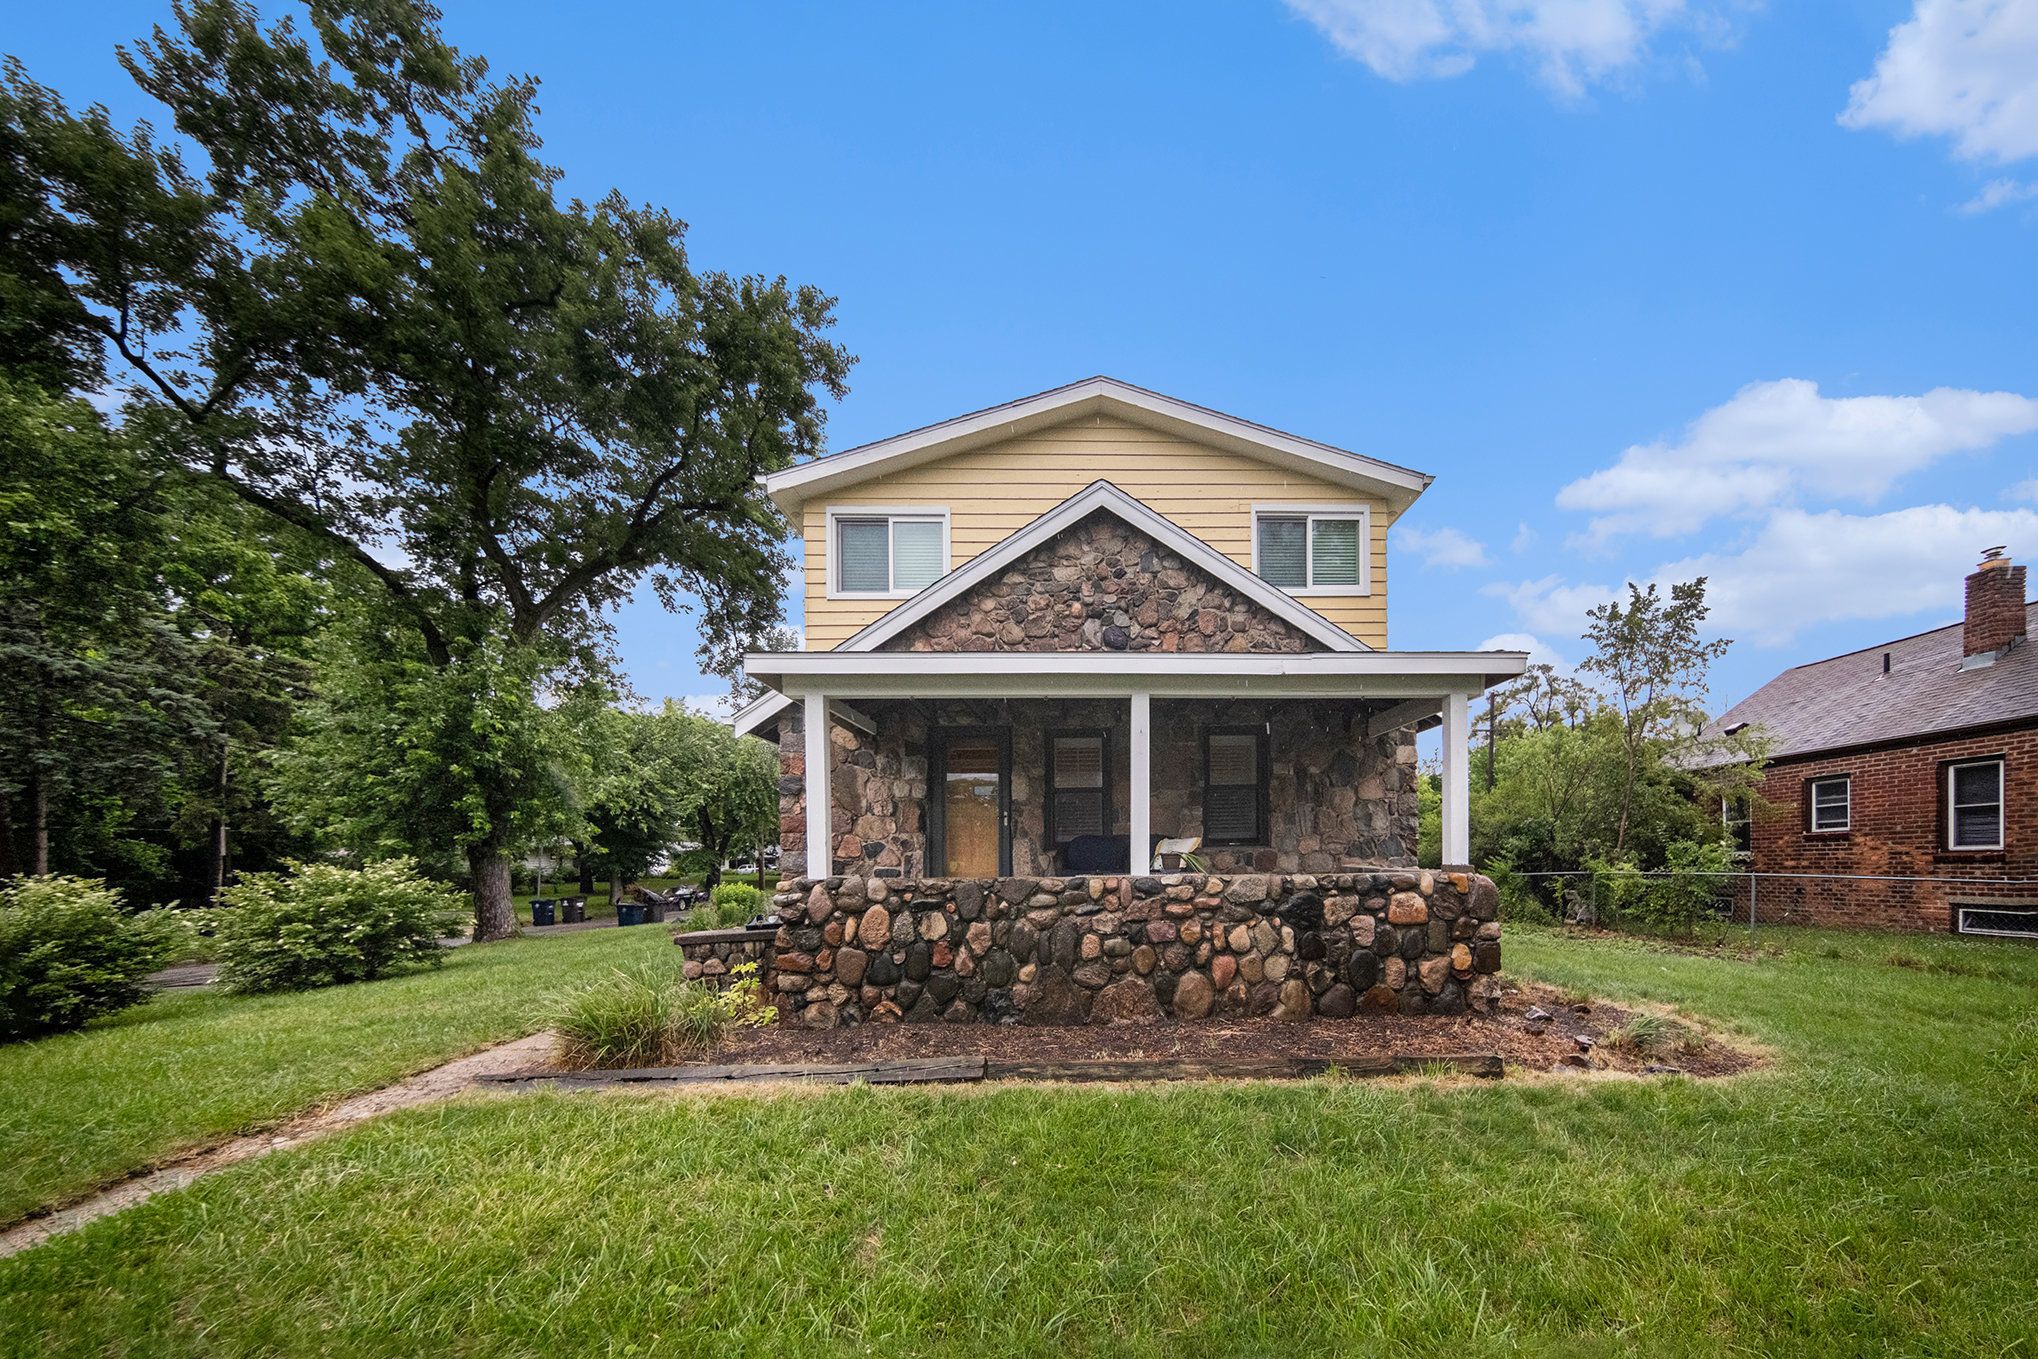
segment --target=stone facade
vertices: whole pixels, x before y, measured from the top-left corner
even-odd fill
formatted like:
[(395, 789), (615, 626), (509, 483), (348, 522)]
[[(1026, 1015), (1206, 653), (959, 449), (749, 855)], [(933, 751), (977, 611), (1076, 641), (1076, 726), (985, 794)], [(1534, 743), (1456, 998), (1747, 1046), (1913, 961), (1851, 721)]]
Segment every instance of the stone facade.
[[(1203, 733), (1211, 726), (1265, 725), (1268, 731), (1268, 840), (1262, 845), (1211, 847), (1202, 852), (1208, 867), (1219, 872), (1331, 872), (1353, 864), (1413, 865), (1418, 815), (1413, 730), (1367, 737), (1365, 719), (1377, 705), (1351, 701), (1153, 700), (1151, 817), (1156, 834), (1200, 835), (1203, 815)], [(1121, 700), (1037, 700), (859, 703), (878, 729), (874, 735), (837, 726), (831, 733), (834, 869), (909, 878), (928, 875), (929, 736), (935, 727), (1002, 727), (1010, 739), (1012, 868), (1017, 875), (1047, 875), (1058, 870), (1046, 823), (1049, 740), (1055, 731), (1104, 731), (1110, 745), (1109, 798), (1113, 834), (1129, 833), (1129, 712)], [(786, 872), (805, 875), (804, 743), (801, 715), (796, 707), (780, 718), (781, 846)]]
[(1242, 1015), (1344, 1019), (1363, 1011), (1452, 1014), (1495, 1009), (1500, 993), (1498, 895), (1490, 881), (1476, 874), (1385, 869), (1339, 874), (892, 880), (876, 876), (786, 881), (775, 899), (781, 920), (767, 984), (785, 1020), (819, 1028), (867, 1022), (980, 1021), (1052, 1025)]
[(719, 988), (727, 984), (734, 968), (746, 963), (757, 964), (761, 977), (767, 977), (772, 970), (776, 944), (776, 930), (739, 928), (681, 933), (673, 941), (682, 949), (684, 977), (690, 981), (699, 981)]
[(885, 650), (942, 651), (1123, 651), (1289, 653), (1324, 650), (1324, 646), (1111, 514), (1099, 510), (884, 645)]

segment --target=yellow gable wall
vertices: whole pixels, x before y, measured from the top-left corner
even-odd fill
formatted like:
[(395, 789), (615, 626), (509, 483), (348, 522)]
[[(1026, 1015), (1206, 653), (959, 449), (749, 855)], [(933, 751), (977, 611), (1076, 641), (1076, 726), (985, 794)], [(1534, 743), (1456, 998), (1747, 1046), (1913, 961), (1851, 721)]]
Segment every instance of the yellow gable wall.
[(1377, 649), (1386, 647), (1386, 537), (1393, 513), (1386, 504), (1343, 488), (1231, 452), (1194, 443), (1108, 417), (1095, 417), (866, 480), (839, 492), (824, 493), (803, 505), (806, 597), (805, 639), (808, 649), (830, 649), (895, 606), (900, 601), (828, 599), (826, 521), (830, 506), (940, 506), (950, 510), (952, 571), (1096, 480), (1105, 479), (1249, 569), (1252, 561), (1251, 506), (1256, 503), (1361, 504), (1371, 507), (1370, 594), (1304, 597), (1300, 601)]

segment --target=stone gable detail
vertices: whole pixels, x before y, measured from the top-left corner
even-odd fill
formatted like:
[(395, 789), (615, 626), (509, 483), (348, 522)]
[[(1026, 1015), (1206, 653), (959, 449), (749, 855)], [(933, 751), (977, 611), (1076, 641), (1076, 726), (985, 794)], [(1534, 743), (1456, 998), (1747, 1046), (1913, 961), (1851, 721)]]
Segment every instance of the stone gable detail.
[(1108, 512), (1098, 510), (882, 646), (889, 651), (1157, 651), (1255, 653), (1297, 653), (1327, 650), (1322, 644)]

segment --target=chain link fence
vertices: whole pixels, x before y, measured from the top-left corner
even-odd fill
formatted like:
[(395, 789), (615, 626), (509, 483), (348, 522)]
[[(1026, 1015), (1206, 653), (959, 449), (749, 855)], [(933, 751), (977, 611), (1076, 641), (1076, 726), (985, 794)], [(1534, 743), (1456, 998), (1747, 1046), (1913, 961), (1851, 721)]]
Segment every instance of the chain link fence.
[(1585, 869), (1530, 871), (1496, 868), (1492, 873), (1507, 905), (1521, 911), (1548, 915), (1566, 923), (1615, 928), (1632, 925), (1651, 930), (1666, 923), (1745, 927), (1752, 939), (1763, 926), (1821, 926), (1943, 932), (2038, 940), (2038, 878), (2009, 876), (1674, 870)]

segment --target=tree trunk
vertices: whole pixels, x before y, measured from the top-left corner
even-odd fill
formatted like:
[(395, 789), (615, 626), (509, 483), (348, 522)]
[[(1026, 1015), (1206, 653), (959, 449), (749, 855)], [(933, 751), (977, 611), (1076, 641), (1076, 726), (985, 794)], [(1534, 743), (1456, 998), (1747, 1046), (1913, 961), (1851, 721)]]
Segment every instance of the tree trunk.
[(15, 853), (11, 795), (0, 790), (0, 883), (15, 878), (19, 871)]
[(206, 886), (207, 904), (214, 907), (218, 904), (227, 870), (228, 842), (228, 827), (226, 810), (230, 776), (230, 744), (223, 740), (217, 788), (218, 801), (216, 814), (211, 824), (209, 851), (210, 860)]
[(765, 868), (761, 845), (755, 849), (756, 877), (756, 886), (761, 891), (766, 891)]
[(47, 875), (49, 871), (48, 792), (47, 780), (42, 770), (36, 769), (30, 775), (31, 853), (31, 873), (37, 876)]
[(584, 897), (593, 896), (595, 889), (595, 873), (586, 843), (574, 840), (571, 844), (575, 854), (578, 873), (578, 894)]
[(474, 939), (479, 942), (508, 938), (517, 933), (517, 922), (513, 905), (509, 858), (500, 847), (485, 844), (471, 847), (467, 853), (475, 907), (475, 924)]
[(609, 884), (609, 893), (611, 906), (620, 920), (620, 909), (623, 903), (623, 896), (625, 888), (624, 880), (620, 877), (611, 877)]

